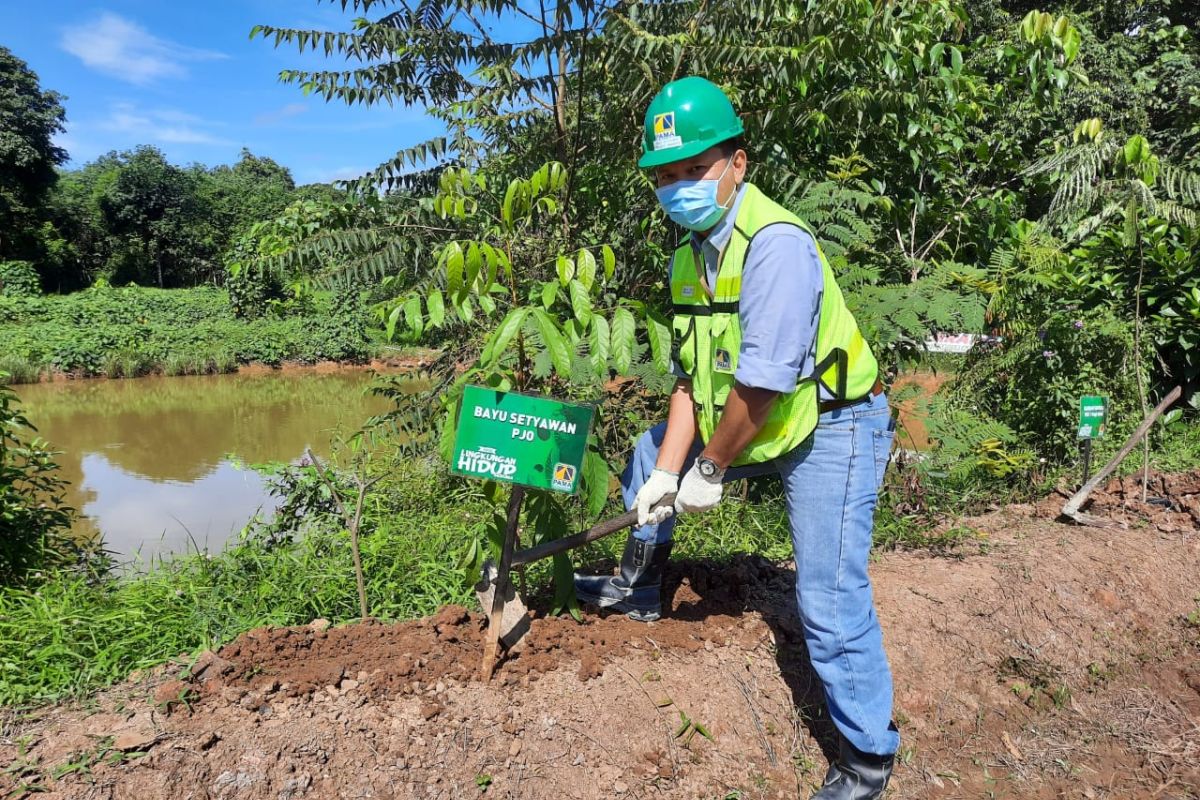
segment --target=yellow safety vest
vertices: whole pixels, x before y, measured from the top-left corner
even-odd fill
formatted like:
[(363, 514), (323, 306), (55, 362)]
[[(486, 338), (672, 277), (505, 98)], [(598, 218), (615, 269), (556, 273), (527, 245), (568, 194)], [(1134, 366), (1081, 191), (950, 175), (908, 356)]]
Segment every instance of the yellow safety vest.
[[(691, 243), (686, 242), (674, 252), (670, 281), (674, 313), (673, 326), (677, 345), (676, 358), (682, 370), (691, 376), (698, 426), (703, 442), (708, 443), (734, 384), (742, 337), (739, 314), (739, 302), (744, 262), (757, 232), (775, 223), (792, 223), (817, 238), (800, 219), (747, 182), (734, 224), (734, 231), (719, 260), (715, 287), (707, 287), (703, 262), (697, 263)], [(819, 382), (837, 401), (867, 396), (878, 377), (878, 364), (847, 307), (829, 264), (817, 245), (823, 276), (823, 292), (816, 338), (815, 368), (812, 374), (802, 375), (794, 391), (779, 395), (762, 429), (733, 463), (739, 465), (764, 462), (792, 450), (812, 433), (818, 420)]]

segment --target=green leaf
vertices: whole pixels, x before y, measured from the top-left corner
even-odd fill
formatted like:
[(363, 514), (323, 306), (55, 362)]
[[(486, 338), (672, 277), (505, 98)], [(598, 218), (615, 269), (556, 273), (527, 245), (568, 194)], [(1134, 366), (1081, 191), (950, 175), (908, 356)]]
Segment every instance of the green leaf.
[(518, 180), (512, 180), (508, 186), (502, 203), (501, 212), (502, 219), (506, 226), (511, 229), (513, 225), (514, 213), (513, 207), (521, 182)]
[(945, 43), (939, 42), (932, 46), (929, 52), (929, 59), (931, 67), (935, 69), (941, 66), (943, 55), (945, 48)]
[(406, 325), (419, 336), (423, 332), (423, 320), (421, 310), (421, 298), (414, 294), (409, 297), (403, 305), (403, 309)]
[(960, 49), (952, 46), (950, 49), (951, 59), (951, 71), (956, 74), (961, 73), (963, 65), (963, 56)]
[(607, 502), (610, 471), (604, 458), (595, 450), (590, 448), (585, 452), (582, 468), (582, 477), (587, 494), (586, 499), (588, 514), (593, 518), (597, 517), (603, 510)]
[(568, 285), (572, 309), (576, 319), (582, 324), (586, 324), (592, 317), (592, 305), (591, 298), (587, 290), (579, 280), (572, 280)]
[(473, 289), (477, 288), (476, 283), (482, 268), (482, 259), (480, 249), (477, 243), (472, 241), (469, 244), (465, 259), (466, 271), (464, 277), (464, 284)]
[(1150, 154), (1150, 149), (1148, 141), (1142, 135), (1134, 135), (1128, 140), (1124, 146), (1123, 152), (1125, 163), (1130, 166), (1141, 163), (1149, 158)]
[(1066, 64), (1069, 65), (1075, 60), (1080, 50), (1081, 44), (1081, 33), (1073, 26), (1071, 26), (1063, 39), (1063, 50)]
[(594, 285), (597, 268), (597, 264), (594, 256), (590, 251), (585, 248), (581, 248), (577, 253), (576, 258), (576, 275), (578, 279), (583, 285), (586, 290), (590, 291)]
[(447, 287), (449, 292), (456, 295), (463, 289), (463, 274), (464, 258), (461, 246), (458, 242), (449, 242), (443, 250), (447, 268)]
[(475, 316), (471, 295), (464, 292), (456, 296), (456, 311), (461, 319), (465, 322), (469, 323), (473, 321)]
[(562, 286), (566, 286), (570, 280), (574, 277), (575, 269), (575, 264), (569, 259), (562, 255), (556, 257), (556, 270), (559, 281)]
[(552, 307), (558, 296), (559, 288), (559, 284), (554, 281), (549, 281), (543, 284), (541, 296), (543, 306), (547, 311)]
[(565, 610), (572, 614), (576, 619), (581, 621), (578, 603), (574, 593), (574, 567), (570, 558), (565, 554), (561, 553), (553, 556), (553, 570), (555, 594), (552, 603), (551, 613), (558, 614)]
[(631, 312), (625, 308), (618, 308), (614, 314), (611, 327), (611, 350), (614, 360), (614, 365), (620, 374), (627, 374), (632, 364), (636, 327), (636, 322)]
[(672, 328), (662, 315), (655, 311), (647, 309), (645, 319), (648, 337), (650, 342), (654, 366), (660, 373), (665, 374), (670, 370), (670, 359), (672, 343)]
[(562, 378), (568, 378), (570, 374), (571, 360), (571, 353), (556, 322), (544, 309), (534, 308), (533, 313), (555, 370)]
[[(488, 253), (501, 270), (502, 269), (507, 279), (511, 282), (513, 278), (513, 274), (512, 265), (505, 251), (499, 248), (491, 247)], [(493, 274), (493, 281), (495, 276)]]
[(528, 312), (528, 308), (521, 307), (511, 310), (497, 328), (481, 355), (481, 362), (485, 365), (489, 365), (499, 360), (522, 327)]
[(607, 370), (610, 347), (610, 329), (608, 321), (604, 316), (598, 314), (593, 316), (591, 325), (589, 342), (590, 350), (590, 359), (593, 372), (602, 380), (608, 377)]
[(445, 314), (445, 310), (444, 299), (441, 291), (434, 288), (426, 299), (426, 302), (430, 325), (434, 327), (440, 327), (444, 324)]
[(615, 255), (612, 249), (609, 245), (603, 245), (602, 250), (602, 257), (604, 273), (606, 280), (611, 281), (615, 273)]
[(386, 323), (386, 337), (389, 341), (393, 340), (396, 326), (403, 311), (402, 305), (397, 304), (388, 315)]

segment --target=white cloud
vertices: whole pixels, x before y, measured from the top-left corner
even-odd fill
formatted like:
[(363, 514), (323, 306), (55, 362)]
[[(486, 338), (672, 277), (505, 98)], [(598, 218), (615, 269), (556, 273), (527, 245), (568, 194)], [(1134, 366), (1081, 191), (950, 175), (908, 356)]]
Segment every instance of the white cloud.
[(93, 22), (66, 28), (59, 43), (62, 49), (81, 59), (86, 66), (130, 83), (144, 85), (163, 78), (181, 78), (187, 75), (186, 62), (201, 61), (228, 58), (224, 53), (189, 47), (156, 37), (141, 26), (111, 12), (104, 12)]
[(171, 109), (142, 110), (129, 103), (118, 103), (111, 108), (109, 116), (99, 123), (98, 127), (106, 132), (124, 134), (143, 142), (214, 145), (231, 145), (235, 143), (218, 136), (205, 128), (211, 128), (213, 124), (197, 116)]
[(302, 103), (290, 103), (276, 110), (257, 115), (254, 120), (254, 124), (262, 126), (277, 124), (289, 118), (305, 113), (309, 110), (309, 106)]

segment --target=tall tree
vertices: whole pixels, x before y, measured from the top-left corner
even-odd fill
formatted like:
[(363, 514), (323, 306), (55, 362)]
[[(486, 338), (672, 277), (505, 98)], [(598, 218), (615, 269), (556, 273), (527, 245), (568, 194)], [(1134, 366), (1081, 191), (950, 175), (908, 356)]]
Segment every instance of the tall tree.
[(99, 200), (99, 207), (108, 231), (123, 240), (123, 246), (116, 248), (113, 257), (119, 261), (113, 273), (113, 279), (155, 283), (159, 287), (187, 285), (199, 274), (211, 272), (214, 249), (214, 237), (208, 222), (209, 215), (196, 190), (196, 178), (192, 173), (169, 164), (160, 150), (144, 145), (126, 155), (117, 174), (104, 188)]
[(36, 251), (41, 206), (57, 178), (55, 167), (67, 161), (67, 152), (53, 143), (53, 135), (64, 131), (65, 113), (61, 103), (63, 97), (56, 92), (41, 90), (37, 75), (8, 49), (0, 45), (0, 259), (11, 258), (32, 259)]
[(271, 219), (280, 213), (292, 199), (295, 183), (290, 171), (270, 158), (256, 155), (246, 149), (242, 149), (238, 162), (232, 165), (220, 165), (209, 170), (200, 180), (201, 193), (206, 195), (216, 219), (216, 224), (224, 233), (222, 248), (234, 237), (255, 223)]

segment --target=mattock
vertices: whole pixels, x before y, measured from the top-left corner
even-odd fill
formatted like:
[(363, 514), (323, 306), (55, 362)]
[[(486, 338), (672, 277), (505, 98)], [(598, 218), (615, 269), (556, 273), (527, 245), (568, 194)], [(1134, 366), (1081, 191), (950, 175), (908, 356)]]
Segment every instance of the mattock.
[[(484, 682), (490, 681), (498, 658), (501, 644), (510, 651), (529, 629), (529, 619), (525, 603), (512, 585), (510, 577), (511, 569), (561, 553), (631, 527), (637, 524), (637, 511), (633, 510), (602, 522), (585, 531), (566, 537), (545, 542), (519, 551), (515, 551), (517, 531), (525, 488), (515, 484), (508, 504), (506, 525), (499, 566), (488, 560), (483, 564), (481, 579), (475, 588), (482, 609), (490, 615), (480, 675)], [(671, 505), (674, 501), (674, 494), (664, 498), (662, 505)]]
[[(482, 607), (489, 612), (489, 621), (483, 661), (481, 667), (481, 678), (486, 682), (490, 680), (498, 654), (503, 619), (506, 607), (506, 595), (513, 593), (510, 577), (517, 531), (525, 490), (524, 486), (514, 485), (509, 499), (506, 524), (499, 569), (491, 585), (492, 593), (490, 606), (483, 603), (484, 597), (480, 597)], [(489, 562), (484, 563), (484, 575), (486, 579)], [(525, 608), (521, 602), (520, 615), (525, 617)]]

